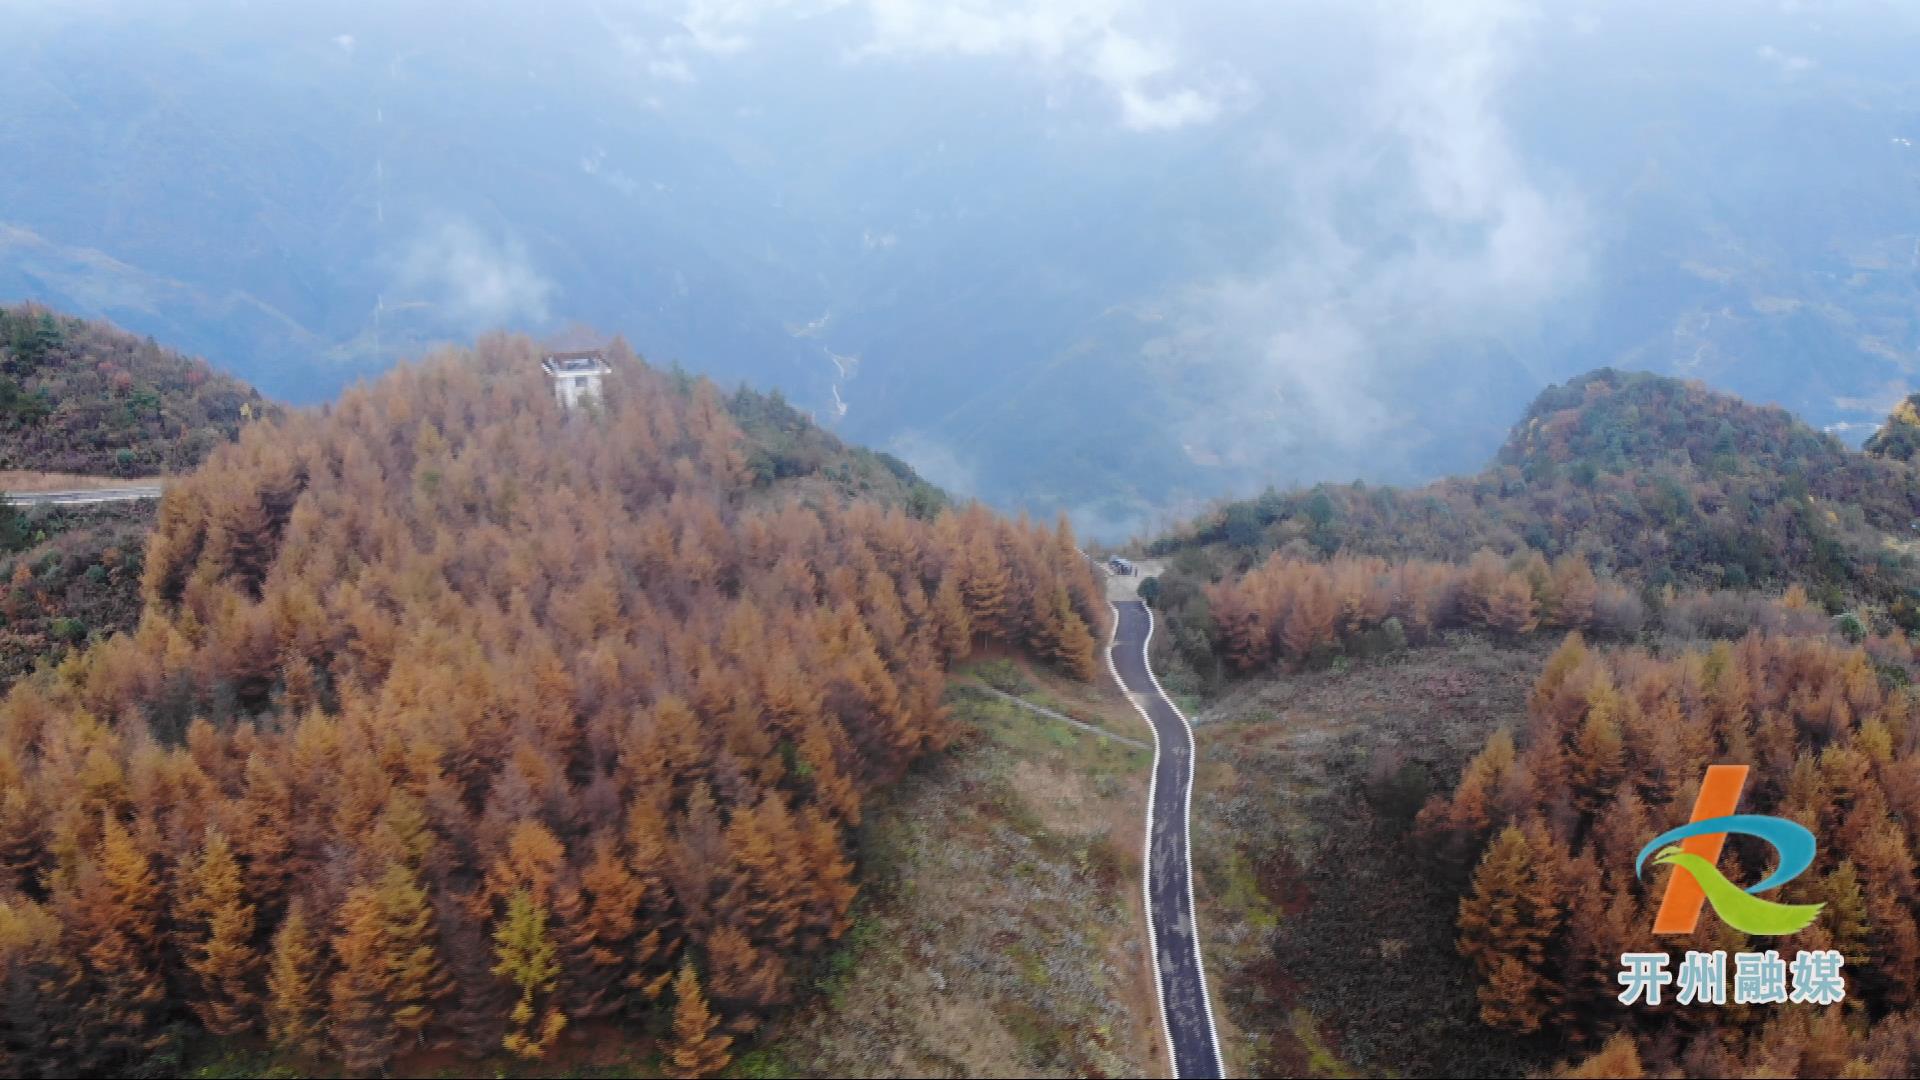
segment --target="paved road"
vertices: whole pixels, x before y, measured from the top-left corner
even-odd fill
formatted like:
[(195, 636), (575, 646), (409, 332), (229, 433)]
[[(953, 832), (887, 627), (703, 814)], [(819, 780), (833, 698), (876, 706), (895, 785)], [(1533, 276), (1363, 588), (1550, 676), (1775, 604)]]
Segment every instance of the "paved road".
[(148, 485), (88, 490), (41, 492), (0, 492), (0, 497), (17, 506), (46, 505), (86, 505), (102, 503), (160, 499), (164, 489), (157, 485)]
[(1147, 660), (1147, 644), (1152, 632), (1152, 616), (1143, 601), (1112, 600), (1117, 622), (1110, 652), (1113, 671), (1124, 690), (1153, 726), (1157, 746), (1148, 822), (1148, 867), (1146, 885), (1149, 929), (1164, 1025), (1177, 1078), (1224, 1077), (1197, 938), (1193, 909), (1188, 832), (1194, 749), (1191, 728), (1154, 681)]

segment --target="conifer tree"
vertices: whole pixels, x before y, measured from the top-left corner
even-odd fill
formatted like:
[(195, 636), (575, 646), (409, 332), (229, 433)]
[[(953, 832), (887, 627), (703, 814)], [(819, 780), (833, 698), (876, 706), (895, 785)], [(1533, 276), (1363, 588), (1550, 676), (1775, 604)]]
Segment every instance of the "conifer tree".
[(1495, 839), (1473, 875), (1472, 892), (1460, 902), (1459, 914), (1459, 951), (1477, 967), (1483, 980), (1480, 991), (1482, 1021), (1523, 1033), (1536, 1030), (1550, 1009), (1555, 988), (1547, 969), (1547, 942), (1559, 928), (1560, 913), (1551, 883), (1528, 837), (1520, 828), (1509, 826)]
[(340, 912), (340, 929), (334, 939), (333, 952), (337, 969), (329, 981), (330, 1000), (328, 1029), (343, 1065), (351, 1072), (366, 1074), (383, 1070), (402, 1046), (404, 1033), (395, 1023), (392, 1013), (395, 981), (384, 915), (376, 888), (364, 884), (350, 892)]
[(224, 835), (211, 827), (199, 855), (188, 864), (174, 915), (186, 964), (193, 978), (194, 994), (189, 1004), (209, 1032), (223, 1037), (243, 1032), (252, 1028), (259, 999), (254, 984), (261, 960), (253, 945), (255, 926), (254, 909), (244, 895), (240, 869)]
[(391, 1022), (402, 1034), (423, 1042), (425, 1029), (433, 1020), (435, 1007), (452, 990), (438, 958), (434, 914), (424, 890), (418, 884), (413, 873), (403, 865), (392, 863), (379, 883), (376, 894), (381, 921), (380, 930), (390, 975), (389, 1000)]
[(1096, 671), (1097, 645), (1086, 624), (1073, 608), (1070, 598), (1064, 585), (1055, 587), (1052, 604), (1050, 654), (1062, 669), (1074, 677), (1085, 681), (1094, 678)]
[(1314, 574), (1305, 578), (1294, 590), (1292, 602), (1280, 627), (1280, 637), (1289, 655), (1297, 659), (1305, 659), (1323, 645), (1333, 642), (1338, 611), (1330, 586), (1322, 575)]
[(0, 900), (0, 1076), (54, 1075), (62, 1071), (62, 1063), (72, 1059), (61, 1047), (62, 1033), (73, 1027), (69, 1004), (57, 991), (75, 981), (71, 960), (62, 953), (60, 920), (48, 907), (26, 899)]
[(567, 1017), (554, 1003), (561, 969), (556, 950), (549, 934), (547, 911), (536, 903), (530, 890), (523, 887), (511, 895), (506, 914), (494, 931), (496, 963), (492, 973), (511, 982), (520, 994), (511, 1012), (504, 1048), (522, 1058), (541, 1059), (567, 1024)]
[(1507, 574), (1487, 597), (1485, 603), (1485, 623), (1489, 629), (1506, 636), (1517, 636), (1532, 632), (1538, 625), (1538, 608), (1528, 581), (1522, 574)]
[(942, 650), (949, 661), (956, 661), (964, 658), (970, 650), (974, 626), (959, 588), (957, 573), (944, 574), (933, 596), (932, 611), (938, 630), (938, 637)]
[(1005, 639), (1012, 630), (1011, 577), (992, 531), (983, 529), (973, 533), (967, 542), (961, 557), (959, 588), (973, 633), (990, 639)]
[(295, 1054), (313, 1054), (319, 1052), (325, 1016), (323, 956), (310, 925), (305, 904), (295, 900), (275, 935), (267, 973), (266, 1032), (274, 1045)]
[(716, 1075), (731, 1062), (732, 1037), (715, 1033), (720, 1021), (711, 1012), (692, 965), (684, 963), (674, 983), (675, 1005), (673, 1017), (674, 1043), (669, 1055), (670, 1075), (691, 1080)]
[(167, 1045), (168, 1036), (160, 1027), (167, 992), (160, 965), (161, 890), (145, 851), (117, 818), (105, 816), (97, 862), (82, 868), (77, 888), (70, 896), (63, 919), (69, 936), (62, 948), (81, 959), (77, 968), (69, 968), (61, 996), (77, 1007), (80, 1017), (65, 1045), (83, 1061), (122, 1068), (143, 1062)]
[(617, 1013), (624, 1003), (645, 894), (612, 840), (602, 837), (595, 845), (593, 858), (577, 875), (563, 881), (555, 891), (552, 931), (562, 968), (561, 989), (562, 1010), (573, 1020), (587, 1020)]

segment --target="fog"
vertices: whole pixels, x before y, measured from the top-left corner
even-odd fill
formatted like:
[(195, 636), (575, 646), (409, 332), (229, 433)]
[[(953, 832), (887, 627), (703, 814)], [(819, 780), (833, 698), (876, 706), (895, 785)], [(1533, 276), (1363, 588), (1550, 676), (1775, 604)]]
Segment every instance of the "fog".
[(1321, 3), (926, 0), (452, 5), (0, 2), (17, 63), (0, 96), (0, 298), (31, 297), (158, 335), (294, 400), (313, 401), (430, 343), (504, 326), (547, 335), (580, 323), (626, 338), (649, 358), (781, 390), (852, 439), (896, 451), (957, 492), (1043, 513), (1066, 509), (1098, 535), (1125, 534), (1224, 495), (1319, 480), (1412, 482), (1481, 465), (1544, 384), (1606, 363), (1700, 378), (1857, 438), (1920, 379), (1919, 14), (1888, 4)]

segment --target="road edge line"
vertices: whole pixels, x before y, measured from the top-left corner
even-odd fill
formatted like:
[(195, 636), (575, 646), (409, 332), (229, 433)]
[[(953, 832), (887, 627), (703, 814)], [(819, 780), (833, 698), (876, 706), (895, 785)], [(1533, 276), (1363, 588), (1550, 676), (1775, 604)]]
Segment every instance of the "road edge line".
[(1192, 841), (1191, 829), (1192, 817), (1191, 806), (1195, 781), (1198, 750), (1192, 723), (1159, 683), (1151, 665), (1150, 645), (1157, 624), (1150, 605), (1143, 600), (1142, 607), (1148, 617), (1148, 631), (1143, 647), (1143, 665), (1157, 693), (1180, 719), (1187, 733), (1189, 773), (1185, 796), (1186, 841), (1183, 852), (1187, 873), (1187, 887), (1192, 934), (1193, 958), (1200, 982), (1202, 1002), (1217, 1065), (1223, 1080), (1228, 1076), (1213, 1014), (1204, 961), (1201, 950), (1197, 905), (1193, 896)]
[[(1152, 843), (1157, 787), (1157, 775), (1161, 752), (1159, 732), (1150, 715), (1133, 699), (1133, 695), (1119, 675), (1113, 657), (1120, 615), (1117, 605), (1109, 598), (1107, 602), (1112, 616), (1108, 642), (1104, 654), (1111, 677), (1123, 696), (1141, 716), (1153, 738), (1153, 761), (1150, 768), (1141, 882), (1149, 955), (1162, 1030), (1167, 1049), (1169, 1076), (1179, 1080), (1178, 1062), (1166, 1006), (1163, 976), (1158, 961), (1157, 935), (1154, 924), (1151, 883), (1152, 865)], [(1149, 611), (1149, 641), (1151, 632), (1151, 615)]]

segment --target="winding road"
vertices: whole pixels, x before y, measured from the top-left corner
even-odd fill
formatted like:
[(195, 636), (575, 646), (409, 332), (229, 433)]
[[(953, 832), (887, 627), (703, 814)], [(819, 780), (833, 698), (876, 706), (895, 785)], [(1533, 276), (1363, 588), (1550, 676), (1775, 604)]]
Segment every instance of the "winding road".
[(1147, 649), (1153, 630), (1153, 617), (1143, 600), (1110, 598), (1115, 614), (1115, 629), (1107, 652), (1115, 679), (1155, 732), (1155, 758), (1149, 798), (1145, 890), (1150, 944), (1164, 1029), (1172, 1056), (1174, 1077), (1217, 1078), (1225, 1075), (1205, 981), (1194, 914), (1188, 830), (1195, 750), (1190, 725), (1161, 689), (1149, 668)]
[(159, 499), (164, 492), (160, 485), (140, 485), (115, 488), (105, 488), (86, 490), (34, 492), (0, 492), (0, 498), (17, 506), (47, 505), (87, 505), (103, 503)]

